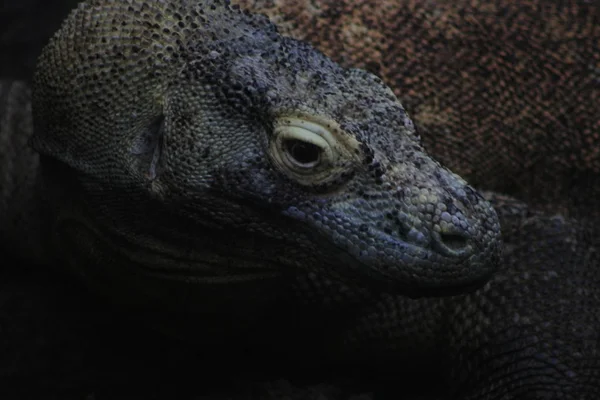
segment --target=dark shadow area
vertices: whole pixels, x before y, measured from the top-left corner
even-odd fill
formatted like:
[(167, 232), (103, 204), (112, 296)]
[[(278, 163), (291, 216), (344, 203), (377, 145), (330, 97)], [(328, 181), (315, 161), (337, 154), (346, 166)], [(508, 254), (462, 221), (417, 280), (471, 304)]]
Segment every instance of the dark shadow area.
[(0, 76), (7, 78), (30, 80), (34, 69), (36, 60), (43, 47), (51, 36), (59, 27), (61, 22), (78, 2), (74, 0), (4, 0), (2, 4), (0, 15)]

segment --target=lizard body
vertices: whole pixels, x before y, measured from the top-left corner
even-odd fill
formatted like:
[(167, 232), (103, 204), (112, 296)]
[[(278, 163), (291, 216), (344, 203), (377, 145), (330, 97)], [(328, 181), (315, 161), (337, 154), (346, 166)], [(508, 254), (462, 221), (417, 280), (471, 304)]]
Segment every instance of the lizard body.
[[(349, 328), (338, 342), (342, 344), (342, 352), (371, 360), (378, 355), (401, 358), (417, 349), (417, 358), (427, 353), (449, 379), (454, 395), (464, 398), (593, 398), (598, 391), (597, 360), (597, 297), (595, 289), (597, 279), (594, 268), (597, 264), (597, 234), (593, 227), (576, 220), (545, 216), (500, 196), (501, 201), (496, 204), (508, 241), (502, 263), (504, 269), (493, 278), (492, 282), (474, 294), (447, 299), (427, 299), (415, 300), (374, 292), (361, 294), (361, 306), (349, 322)], [(309, 279), (307, 293), (334, 300), (344, 289), (329, 287)], [(581, 312), (571, 313), (569, 306), (556, 311), (551, 310), (564, 302), (581, 304)], [(62, 154), (67, 163), (76, 163), (71, 154)], [(539, 304), (544, 295), (548, 306), (540, 308)], [(147, 157), (146, 162), (152, 167), (154, 157)], [(286, 13), (285, 4), (280, 3), (280, 12)], [(571, 265), (579, 265), (579, 269), (569, 270)], [(402, 98), (401, 86), (397, 86), (397, 91)], [(51, 102), (49, 108), (61, 106)], [(572, 212), (577, 215), (577, 209), (572, 207)], [(513, 356), (502, 356), (508, 351)], [(574, 333), (578, 341), (571, 340)]]

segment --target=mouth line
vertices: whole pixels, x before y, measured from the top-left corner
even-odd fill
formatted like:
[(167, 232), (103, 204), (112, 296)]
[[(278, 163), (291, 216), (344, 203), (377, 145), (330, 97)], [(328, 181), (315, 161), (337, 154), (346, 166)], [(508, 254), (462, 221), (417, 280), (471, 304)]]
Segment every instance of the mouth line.
[[(427, 240), (427, 247), (400, 239), (378, 229), (369, 231), (377, 243), (376, 254), (369, 254), (367, 250), (355, 246), (349, 247), (346, 242), (337, 243), (331, 234), (315, 224), (305, 225), (313, 241), (318, 241), (322, 247), (327, 243), (331, 257), (325, 264), (324, 273), (336, 279), (351, 280), (364, 287), (364, 280), (369, 279), (371, 285), (379, 288), (383, 291), (413, 297), (429, 296), (434, 297), (464, 293), (477, 289), (490, 279), (494, 269), (485, 267), (483, 263), (472, 266), (472, 260), (479, 254), (471, 248), (477, 243), (470, 243), (468, 248), (456, 249), (449, 246), (442, 251), (437, 250), (433, 239)], [(425, 267), (432, 273), (428, 275), (436, 275), (434, 263), (451, 263), (449, 270), (438, 274), (433, 284), (427, 284), (427, 274), (423, 274)], [(302, 223), (307, 223), (304, 213), (294, 208), (293, 212), (288, 211), (288, 215)], [(381, 249), (386, 243), (394, 252), (386, 252)], [(456, 277), (456, 271), (460, 269), (468, 271)], [(340, 272), (340, 266), (346, 266), (343, 273)], [(335, 269), (330, 265), (338, 265)], [(394, 265), (397, 267), (390, 269), (389, 267)], [(401, 256), (396, 257), (393, 253)]]
[[(431, 233), (432, 239), (428, 241), (426, 245), (417, 244), (404, 239), (397, 238), (384, 232), (378, 230), (374, 232), (376, 241), (381, 245), (382, 243), (389, 244), (395, 251), (399, 251), (413, 258), (413, 264), (421, 264), (430, 262), (433, 258), (451, 260), (457, 262), (468, 263), (468, 260), (473, 257), (471, 244), (465, 251), (461, 249), (457, 250), (452, 249), (447, 246), (441, 246), (436, 244), (437, 241), (441, 241), (441, 235), (435, 231)], [(366, 258), (372, 260), (363, 250), (358, 250), (359, 254), (353, 254), (352, 250), (349, 250), (349, 253), (361, 261)], [(342, 250), (344, 249), (334, 243), (334, 246)], [(387, 258), (384, 251), (381, 252)]]
[[(194, 281), (208, 283), (228, 283), (241, 282), (261, 279), (274, 278), (281, 275), (277, 266), (273, 266), (266, 260), (253, 261), (243, 257), (239, 258), (240, 263), (244, 262), (246, 266), (240, 267), (233, 264), (230, 257), (222, 263), (197, 257), (178, 257), (168, 253), (156, 251), (156, 249), (145, 248), (146, 256), (140, 259), (134, 255), (138, 252), (133, 252), (134, 257), (129, 251), (119, 251), (130, 265), (146, 274), (166, 279)], [(252, 266), (246, 265), (252, 261)]]
[[(423, 283), (424, 278), (414, 278), (416, 270), (423, 266), (431, 266), (432, 258), (441, 261), (450, 259), (455, 262), (468, 264), (475, 254), (463, 258), (447, 257), (434, 250), (388, 237), (388, 240), (392, 240), (396, 243), (401, 242), (405, 247), (416, 251), (413, 255), (423, 251), (428, 255), (423, 259), (417, 259), (410, 263), (402, 263), (397, 260), (387, 260), (386, 265), (397, 264), (398, 275), (387, 271), (380, 259), (378, 268), (373, 267), (373, 257), (357, 256), (354, 251), (340, 246), (330, 240), (326, 240), (335, 253), (334, 258), (350, 267), (352, 277), (359, 282), (363, 281), (368, 277), (378, 287), (385, 291), (402, 294), (406, 293), (407, 297), (427, 297), (446, 296), (453, 293), (458, 294), (468, 292), (480, 287), (489, 280), (493, 273), (493, 269), (478, 274), (473, 278), (464, 276), (457, 278), (452, 277), (452, 271), (448, 271), (447, 278), (450, 283), (442, 283), (429, 285)], [(343, 279), (342, 275), (336, 272), (336, 276)], [(443, 281), (444, 276), (437, 280)]]
[(451, 297), (471, 294), (484, 286), (493, 276), (495, 272), (491, 271), (488, 274), (468, 282), (452, 286), (424, 286), (412, 289), (407, 289), (406, 297), (413, 299), (428, 297), (432, 298), (437, 297)]
[(233, 257), (225, 253), (212, 254), (213, 260), (196, 251), (188, 251), (182, 256), (175, 245), (165, 246), (166, 242), (153, 238), (145, 237), (146, 240), (132, 240), (132, 237), (122, 235), (109, 229), (103, 229), (97, 226), (91, 226), (83, 221), (75, 220), (71, 222), (86, 230), (90, 236), (94, 238), (95, 244), (104, 248), (114, 255), (119, 261), (117, 266), (127, 266), (141, 274), (174, 280), (186, 280), (211, 283), (227, 283), (272, 278), (281, 275), (281, 268), (268, 260), (239, 256), (238, 261), (245, 266), (240, 267)]
[(413, 280), (412, 282), (408, 279), (403, 280), (393, 276), (380, 270), (374, 271), (361, 261), (357, 259), (342, 249), (338, 249), (341, 254), (353, 260), (356, 265), (353, 272), (354, 279), (362, 286), (366, 286), (363, 283), (365, 276), (369, 276), (371, 282), (369, 286), (386, 293), (403, 296), (414, 299), (426, 297), (445, 297), (461, 295), (472, 293), (485, 285), (493, 276), (495, 271), (492, 269), (474, 278), (468, 279), (460, 279), (451, 283), (424, 284), (422, 279), (418, 281)]
[[(166, 279), (174, 281), (186, 281), (192, 284), (215, 284), (242, 283), (260, 280), (275, 279), (281, 276), (281, 266), (271, 264), (266, 260), (257, 260), (251, 268), (239, 267), (229, 264), (225, 270), (222, 264), (192, 257), (175, 257), (167, 252), (161, 252), (151, 248), (146, 249), (145, 254), (142, 258), (133, 256), (128, 248), (121, 246), (114, 248), (127, 261), (127, 264), (144, 274), (161, 279)], [(393, 293), (411, 298), (430, 297), (442, 297), (463, 294), (476, 290), (489, 280), (488, 274), (484, 276), (465, 283), (461, 282), (456, 284), (428, 286), (421, 283), (398, 280), (398, 278), (381, 270), (375, 270), (366, 263), (332, 242), (328, 241), (338, 255), (337, 260), (345, 259), (347, 265), (354, 265), (352, 275), (357, 279), (357, 283), (363, 286), (364, 278), (368, 276), (370, 281), (369, 286), (382, 292)], [(404, 243), (408, 246), (432, 254), (437, 253), (409, 243)], [(346, 280), (345, 276), (334, 270), (333, 278)], [(330, 275), (326, 264), (323, 264), (323, 275)], [(297, 271), (301, 273), (308, 271), (308, 269)], [(411, 267), (417, 266), (423, 263), (417, 263)], [(140, 253), (134, 250), (133, 255)]]
[[(331, 258), (322, 264), (322, 274), (345, 280), (345, 275), (363, 286), (366, 278), (382, 290), (412, 297), (446, 295), (454, 293), (463, 293), (474, 287), (480, 287), (482, 283), (488, 280), (488, 272), (482, 277), (480, 272), (473, 280), (463, 276), (457, 279), (447, 275), (448, 284), (427, 285), (425, 277), (418, 269), (436, 259), (441, 261), (448, 258), (430, 249), (394, 238), (386, 233), (378, 231), (376, 238), (380, 247), (382, 243), (387, 242), (398, 251), (409, 254), (412, 261), (403, 261), (381, 251), (377, 252), (382, 258), (377, 258), (365, 252), (361, 256), (359, 248), (347, 249), (335, 243), (330, 236), (318, 231), (318, 236), (313, 238), (322, 244), (329, 243)], [(169, 246), (165, 248), (163, 243), (158, 246), (149, 246), (148, 238), (132, 241), (130, 237), (124, 237), (109, 229), (92, 228), (86, 223), (72, 221), (85, 227), (96, 240), (101, 242), (134, 268), (145, 273), (168, 279), (219, 283), (236, 282), (277, 277), (285, 272), (284, 265), (273, 260), (240, 258), (246, 266), (240, 267), (232, 260), (231, 255), (224, 253), (212, 260), (200, 256), (195, 252), (188, 252), (183, 256)], [(309, 265), (304, 269), (298, 269), (300, 273), (316, 269)], [(388, 271), (385, 266), (396, 265), (393, 269), (399, 273)], [(469, 263), (468, 258), (459, 262)], [(344, 263), (348, 268), (343, 271)]]

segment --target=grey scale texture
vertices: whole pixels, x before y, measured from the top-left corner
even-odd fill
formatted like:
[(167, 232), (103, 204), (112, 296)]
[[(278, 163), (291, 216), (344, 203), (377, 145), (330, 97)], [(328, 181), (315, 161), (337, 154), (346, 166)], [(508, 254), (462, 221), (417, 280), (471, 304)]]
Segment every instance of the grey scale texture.
[[(224, 342), (239, 339), (240, 328), (272, 329), (264, 320), (281, 317), (276, 336), (302, 324), (310, 350), (339, 361), (365, 363), (383, 359), (403, 360), (407, 366), (430, 363), (440, 370), (454, 398), (594, 398), (598, 392), (598, 356), (597, 229), (593, 222), (536, 210), (508, 196), (487, 192), (484, 198), (425, 152), (411, 120), (393, 92), (377, 77), (362, 70), (343, 68), (306, 43), (282, 36), (265, 18), (241, 12), (220, 2), (96, 1), (85, 2), (70, 16), (39, 59), (31, 97), (25, 84), (5, 81), (2, 86), (0, 227), (3, 243), (18, 256), (40, 264), (60, 263), (111, 300), (138, 308), (164, 311), (168, 324), (152, 321), (160, 329), (198, 341), (198, 330), (185, 316), (199, 314), (203, 341), (220, 341), (223, 326), (231, 328)], [(293, 155), (297, 141), (286, 142), (285, 134), (300, 120), (320, 127), (320, 163), (314, 168), (292, 169), (280, 154)], [(244, 337), (250, 343), (270, 343), (273, 333)], [(330, 318), (324, 334), (322, 325), (309, 325)], [(294, 310), (309, 311), (295, 321)], [(499, 238), (499, 220), (502, 224), (505, 246)], [(434, 297), (477, 290), (455, 297)], [(281, 300), (286, 307), (272, 307)]]

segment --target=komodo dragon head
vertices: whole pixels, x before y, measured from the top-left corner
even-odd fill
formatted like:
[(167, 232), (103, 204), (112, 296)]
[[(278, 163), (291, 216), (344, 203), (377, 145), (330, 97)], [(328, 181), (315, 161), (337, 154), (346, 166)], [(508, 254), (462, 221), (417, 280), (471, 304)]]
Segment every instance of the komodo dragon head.
[(53, 173), (59, 211), (54, 227), (56, 249), (83, 273), (92, 276), (90, 268), (156, 277), (166, 281), (229, 283), (306, 272), (368, 286), (377, 285), (413, 295), (463, 289), (484, 283), (498, 266), (500, 246), (499, 222), (493, 209), (474, 189), (425, 153), (411, 120), (391, 90), (374, 75), (358, 69), (344, 69), (307, 44), (281, 36), (266, 17), (249, 14), (220, 1), (90, 0), (77, 7), (41, 54), (34, 81), (35, 149), (42, 154), (45, 168)]

